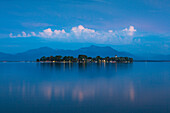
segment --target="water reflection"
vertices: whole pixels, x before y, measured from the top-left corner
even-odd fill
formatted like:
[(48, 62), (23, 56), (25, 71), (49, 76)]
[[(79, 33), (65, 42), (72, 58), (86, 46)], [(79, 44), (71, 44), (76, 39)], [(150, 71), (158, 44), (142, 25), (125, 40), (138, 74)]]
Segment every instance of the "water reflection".
[(115, 97), (115, 99), (119, 97), (123, 98), (127, 100), (130, 98), (131, 101), (134, 101), (134, 97), (135, 91), (131, 83), (124, 85), (121, 88), (117, 86), (120, 84), (115, 81), (109, 81), (104, 79), (100, 79), (100, 80), (93, 81), (92, 83), (89, 83), (89, 81), (84, 81), (72, 82), (65, 82), (61, 83), (59, 80), (58, 83), (54, 82), (44, 82), (37, 84), (24, 83), (20, 84), (12, 84), (14, 83), (9, 84), (9, 87), (8, 94), (12, 96), (14, 95), (23, 97), (23, 99), (33, 98), (37, 98), (41, 97), (41, 99), (44, 99), (49, 101), (52, 100), (56, 100), (60, 99), (73, 101), (77, 101), (82, 102), (89, 99), (93, 99), (102, 97), (105, 101), (108, 100), (113, 100)]
[[(35, 112), (47, 113), (62, 112), (66, 113), (71, 112), (73, 113), (78, 112), (85, 112), (91, 113), (95, 112), (99, 113), (112, 112), (128, 113), (135, 112), (139, 113), (142, 112), (147, 112), (148, 108), (152, 110), (150, 112), (168, 113), (170, 106), (170, 89), (169, 91), (170, 83), (170, 70), (169, 72), (170, 63), (164, 64), (159, 63), (159, 64), (144, 63), (124, 64), (96, 63), (87, 64), (67, 63), (59, 64), (61, 63), (34, 63), (24, 64), (26, 63), (18, 64), (10, 64), (6, 63), (4, 64), (0, 64), (0, 73), (3, 68), (3, 73), (0, 74), (0, 113), (8, 113), (8, 109), (13, 111), (9, 113), (15, 113), (22, 112), (26, 113)], [(22, 106), (21, 107), (23, 111), (19, 111), (18, 106)], [(65, 111), (67, 107), (70, 111)], [(29, 112), (27, 111), (29, 107)]]
[(130, 94), (130, 98), (132, 102), (134, 101), (135, 97), (135, 92), (134, 87), (132, 83), (130, 83), (130, 92), (129, 90)]
[(43, 72), (50, 71), (48, 70), (52, 71), (49, 73), (53, 72), (57, 73), (62, 72), (67, 72), (65, 73), (69, 72), (73, 73), (78, 71), (79, 73), (79, 75), (84, 76), (94, 77), (97, 76), (97, 77), (100, 76), (113, 76), (120, 72), (121, 73), (123, 73), (119, 71), (126, 70), (131, 71), (133, 65), (131, 64), (120, 64), (114, 63), (116, 64), (104, 63), (78, 63), (80, 64), (74, 63), (39, 63), (37, 67), (40, 67), (41, 68)]

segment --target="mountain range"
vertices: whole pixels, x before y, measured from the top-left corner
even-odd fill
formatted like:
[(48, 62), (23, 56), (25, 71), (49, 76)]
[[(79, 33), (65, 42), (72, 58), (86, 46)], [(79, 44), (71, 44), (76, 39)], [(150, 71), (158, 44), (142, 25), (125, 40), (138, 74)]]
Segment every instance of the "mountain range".
[(21, 53), (13, 54), (9, 54), (0, 52), (0, 61), (35, 61), (37, 59), (41, 58), (43, 56), (54, 56), (58, 55), (65, 56), (72, 56), (77, 57), (81, 54), (93, 57), (99, 56), (104, 57), (108, 57), (106, 56), (112, 57), (116, 55), (123, 57), (131, 57), (137, 60), (139, 59), (142, 60), (147, 60), (145, 59), (154, 60), (170, 60), (170, 55), (163, 55), (165, 56), (160, 55), (152, 57), (149, 58), (145, 56), (146, 57), (137, 57), (134, 55), (130, 53), (126, 52), (121, 52), (114, 49), (108, 46), (104, 47), (102, 47), (91, 45), (93, 46), (87, 47), (86, 47), (74, 50), (68, 50), (58, 49), (54, 49), (47, 47), (43, 47), (36, 49), (32, 49)]
[(0, 53), (0, 61), (34, 61), (39, 58), (43, 56), (54, 56), (58, 55), (65, 56), (72, 56), (77, 57), (81, 54), (93, 57), (99, 56), (104, 57), (108, 57), (106, 56), (112, 57), (116, 55), (120, 56), (124, 56), (133, 57), (135, 56), (127, 52), (120, 52), (108, 46), (104, 47), (102, 47), (91, 45), (93, 46), (81, 48), (76, 50), (68, 50), (58, 49), (54, 49), (47, 47), (43, 47), (36, 49), (32, 49), (21, 53), (13, 54)]

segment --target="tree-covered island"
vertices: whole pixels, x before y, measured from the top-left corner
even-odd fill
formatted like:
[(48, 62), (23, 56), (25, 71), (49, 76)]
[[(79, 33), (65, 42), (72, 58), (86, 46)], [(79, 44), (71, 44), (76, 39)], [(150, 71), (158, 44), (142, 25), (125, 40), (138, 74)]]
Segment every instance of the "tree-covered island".
[(44, 56), (39, 59), (37, 59), (37, 62), (53, 62), (66, 63), (70, 63), (74, 62), (81, 63), (103, 63), (101, 62), (106, 63), (104, 62), (109, 63), (131, 63), (133, 62), (133, 58), (125, 57), (117, 57), (117, 55), (114, 56), (116, 57), (107, 57), (103, 58), (99, 56), (92, 58), (93, 57), (89, 57), (85, 55), (79, 55), (78, 58), (74, 58), (73, 56), (63, 56), (65, 57), (59, 56), (57, 56), (53, 57), (55, 56), (46, 57)]

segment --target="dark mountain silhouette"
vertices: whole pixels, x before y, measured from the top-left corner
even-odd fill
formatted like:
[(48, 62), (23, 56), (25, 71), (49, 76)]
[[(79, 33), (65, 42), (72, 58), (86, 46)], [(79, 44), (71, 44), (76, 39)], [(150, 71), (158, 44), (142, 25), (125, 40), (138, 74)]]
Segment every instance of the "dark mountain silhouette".
[(2, 53), (0, 53), (0, 61), (34, 61), (38, 58), (42, 57), (43, 56), (54, 56), (58, 55), (65, 56), (71, 56), (78, 57), (79, 54), (81, 54), (93, 57), (99, 56), (104, 57), (108, 57), (106, 56), (112, 57), (116, 55), (124, 57), (126, 56), (129, 57), (133, 57), (135, 56), (127, 52), (120, 52), (108, 46), (104, 47), (101, 47), (92, 45), (93, 46), (81, 48), (76, 50), (71, 50), (55, 49), (57, 50), (47, 47), (43, 47), (36, 49), (29, 50), (25, 52), (15, 54), (15, 55), (8, 54)]
[(0, 59), (5, 58), (7, 58), (12, 56), (14, 55), (10, 54), (0, 52)]
[(79, 50), (75, 50), (75, 52), (78, 54), (76, 55), (81, 54), (82, 54), (94, 57), (99, 56), (104, 57), (108, 57), (106, 56), (112, 57), (116, 55), (124, 57), (123, 56), (133, 57), (133, 55), (129, 53), (125, 52), (120, 52), (108, 46), (104, 47), (102, 47), (91, 45), (93, 46), (77, 49)]

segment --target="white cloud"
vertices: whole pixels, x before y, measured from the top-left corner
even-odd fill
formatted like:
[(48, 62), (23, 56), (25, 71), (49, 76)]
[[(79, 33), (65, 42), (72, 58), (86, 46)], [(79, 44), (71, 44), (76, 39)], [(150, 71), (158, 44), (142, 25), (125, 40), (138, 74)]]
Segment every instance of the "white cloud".
[(134, 34), (134, 32), (138, 31), (133, 27), (135, 26), (130, 26), (129, 29), (127, 28), (126, 27), (123, 31), (127, 33), (129, 36), (133, 36)]
[(64, 29), (62, 30), (54, 30), (54, 34), (58, 35), (62, 33), (64, 33), (62, 34), (66, 33)]
[(31, 35), (30, 34), (26, 34), (24, 31), (20, 34), (17, 34), (15, 37), (12, 32), (11, 34), (10, 32), (9, 37), (12, 38), (25, 37), (31, 37)]
[(50, 38), (61, 38), (66, 37), (63, 35), (67, 35), (67, 34), (64, 29), (60, 30), (54, 30), (53, 32), (51, 28), (49, 28), (44, 30), (42, 31), (44, 32), (39, 32), (39, 34), (35, 36), (38, 36), (36, 37)]
[(36, 36), (36, 33), (35, 32), (31, 32), (32, 37), (33, 36)]
[(15, 37), (21, 37), (21, 34), (19, 34)]
[(70, 30), (76, 35), (74, 36), (80, 36), (82, 34), (86, 34), (87, 35), (88, 34), (95, 33), (95, 30), (91, 29), (85, 28), (81, 25), (77, 26), (79, 27), (74, 27)]
[(27, 35), (23, 30), (22, 35), (23, 37), (27, 37)]
[(27, 37), (31, 37), (30, 33), (29, 35), (28, 33)]
[(9, 36), (10, 38), (14, 38), (12, 33), (10, 33)]
[(15, 35), (15, 36), (11, 33), (8, 35), (12, 38), (23, 37), (34, 37), (51, 38), (63, 41), (81, 42), (99, 43), (120, 44), (129, 44), (133, 42), (140, 42), (140, 40), (134, 39), (134, 34), (137, 30), (132, 26), (129, 27), (119, 31), (108, 30), (107, 32), (103, 31), (97, 31), (93, 29), (87, 28), (81, 25), (80, 25), (76, 27), (71, 27), (73, 28), (69, 31), (71, 32), (66, 32), (64, 29), (60, 30), (53, 30), (50, 28), (46, 29), (41, 32), (35, 33), (36, 32), (32, 32), (29, 34), (25, 34), (27, 33), (23, 31), (22, 34)]
[(48, 29), (43, 30), (43, 32), (39, 32), (39, 37), (44, 37), (48, 38), (52, 36), (53, 32), (51, 29), (52, 28), (48, 28)]
[(113, 33), (113, 30), (110, 30), (107, 32), (112, 33)]

